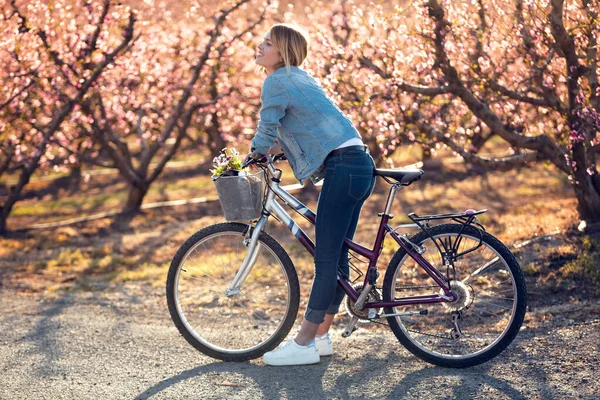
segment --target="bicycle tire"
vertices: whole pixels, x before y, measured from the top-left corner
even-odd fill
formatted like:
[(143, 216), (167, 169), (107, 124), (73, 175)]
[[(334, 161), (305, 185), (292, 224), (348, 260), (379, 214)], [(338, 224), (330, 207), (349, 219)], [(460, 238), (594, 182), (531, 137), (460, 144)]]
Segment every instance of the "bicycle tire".
[[(265, 232), (261, 233), (257, 242), (258, 254), (257, 260), (245, 281), (240, 294), (228, 297), (225, 291), (241, 264), (247, 249), (243, 242), (248, 226), (240, 223), (223, 223), (209, 226), (195, 233), (181, 245), (171, 263), (166, 281), (166, 293), (169, 311), (172, 319), (182, 336), (195, 348), (208, 356), (225, 361), (244, 361), (256, 358), (273, 349), (287, 336), (295, 321), (299, 306), (300, 292), (297, 274), (290, 257), (278, 242)], [(229, 313), (223, 308), (228, 305)], [(243, 326), (248, 321), (251, 326)]]
[[(460, 368), (481, 364), (500, 354), (515, 338), (523, 322), (526, 309), (526, 287), (524, 277), (517, 260), (507, 247), (492, 235), (475, 227), (456, 224), (444, 224), (428, 229), (432, 237), (449, 241), (457, 238), (460, 232), (465, 245), (459, 252), (471, 248), (481, 239), (481, 246), (455, 261), (456, 275), (453, 283), (462, 298), (452, 303), (437, 303), (385, 309), (386, 314), (405, 311), (415, 311), (427, 309), (427, 315), (407, 316), (392, 316), (387, 318), (389, 325), (399, 342), (413, 354), (427, 362), (445, 367)], [(421, 267), (401, 248), (396, 252), (389, 265), (385, 275), (383, 290), (384, 301), (393, 301), (397, 292), (402, 292), (401, 297), (437, 293), (441, 290)], [(427, 233), (421, 232), (410, 239), (416, 245), (426, 250), (422, 255), (443, 274), (447, 272), (439, 251)], [(398, 285), (399, 274), (403, 268), (401, 281), (409, 279), (409, 285)], [(459, 339), (451, 337), (458, 330), (462, 335)], [(451, 322), (454, 314), (458, 321)], [(466, 325), (467, 318), (471, 326)], [(462, 326), (457, 329), (455, 323)], [(468, 349), (463, 352), (459, 348)]]

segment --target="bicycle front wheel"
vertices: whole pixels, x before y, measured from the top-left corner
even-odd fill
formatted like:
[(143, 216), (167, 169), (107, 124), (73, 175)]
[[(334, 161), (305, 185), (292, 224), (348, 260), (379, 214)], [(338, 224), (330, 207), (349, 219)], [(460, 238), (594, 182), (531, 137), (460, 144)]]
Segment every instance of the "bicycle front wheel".
[(263, 231), (258, 239), (256, 260), (239, 293), (227, 296), (226, 292), (242, 263), (248, 249), (244, 242), (248, 225), (236, 223), (223, 223), (207, 227), (194, 234), (180, 248), (172, 261), (167, 278), (167, 299), (171, 317), (183, 337), (198, 350), (209, 356), (226, 361), (242, 361), (256, 358), (273, 349), (286, 337), (294, 324), (298, 309), (300, 296), (298, 278), (291, 259), (279, 243)]
[[(458, 301), (386, 308), (386, 314), (427, 310), (426, 316), (421, 314), (388, 317), (389, 324), (396, 337), (409, 351), (426, 361), (440, 366), (460, 368), (480, 364), (496, 356), (508, 346), (517, 334), (522, 324), (526, 309), (526, 289), (523, 274), (516, 259), (509, 249), (493, 236), (475, 227), (452, 224), (445, 224), (430, 228), (429, 233), (421, 232), (410, 240), (424, 251), (422, 256), (441, 272), (447, 275), (453, 292), (459, 296)], [(386, 272), (384, 283), (384, 300), (389, 301), (404, 297), (437, 294), (443, 294), (442, 290), (424, 270), (401, 248), (393, 258)], [(446, 256), (458, 255), (451, 267), (445, 263)], [(439, 250), (432, 238), (439, 244)]]

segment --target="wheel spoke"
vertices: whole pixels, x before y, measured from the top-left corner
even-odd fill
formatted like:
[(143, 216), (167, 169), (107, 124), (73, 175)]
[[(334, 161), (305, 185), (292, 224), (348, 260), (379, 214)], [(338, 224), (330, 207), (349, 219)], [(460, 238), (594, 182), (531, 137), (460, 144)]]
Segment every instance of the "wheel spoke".
[[(427, 359), (437, 364), (447, 366), (475, 365), (498, 353), (491, 350), (499, 345), (502, 350), (515, 335), (523, 320), (525, 309), (523, 293), (519, 293), (518, 281), (523, 282), (522, 272), (508, 249), (487, 233), (482, 233), (481, 246), (478, 231), (470, 225), (463, 230), (460, 225), (448, 224), (429, 228), (430, 233), (440, 245), (444, 244), (458, 253), (470, 251), (452, 262), (454, 266), (448, 269), (444, 265), (444, 258), (427, 233), (419, 233), (410, 240), (428, 250), (422, 255), (443, 274), (449, 273), (450, 285), (458, 298), (455, 302), (430, 304), (423, 306), (407, 306), (393, 310), (415, 311), (427, 308), (429, 314), (390, 318), (390, 326), (398, 338), (407, 338), (415, 346), (408, 349), (417, 355), (428, 355)], [(439, 293), (439, 289), (431, 288), (431, 280), (419, 265), (403, 251), (399, 250), (386, 272), (383, 297), (386, 301), (403, 297)], [(457, 328), (453, 325), (451, 314), (460, 312), (458, 339), (453, 339), (449, 334)], [(502, 340), (509, 331), (511, 336), (508, 341)], [(458, 242), (459, 231), (462, 236)]]
[(483, 303), (488, 304), (494, 307), (502, 309), (510, 309), (513, 307), (509, 307), (502, 305), (500, 305), (490, 301), (480, 300), (479, 299), (478, 303)]
[[(169, 272), (168, 299), (177, 311), (172, 314), (177, 326), (187, 339), (199, 349), (214, 357), (225, 359), (248, 359), (245, 354), (261, 355), (267, 342), (277, 344), (273, 339), (282, 340), (292, 327), (299, 298), (297, 279), (294, 285), (290, 287), (291, 278), (286, 271), (293, 271), (293, 265), (282, 258), (283, 250), (271, 237), (267, 243), (260, 238), (257, 245), (260, 252), (239, 294), (227, 295), (226, 291), (238, 270), (247, 250), (243, 242), (244, 238), (243, 229), (248, 229), (237, 224), (222, 224), (210, 227), (196, 234), (199, 238), (194, 242), (185, 242), (187, 247), (178, 261), (174, 261)], [(231, 225), (240, 231), (226, 230)], [(290, 300), (296, 304), (292, 310)], [(194, 337), (185, 336), (186, 332)], [(247, 334), (251, 328), (252, 334)]]
[(213, 281), (199, 278), (194, 276), (189, 275), (185, 278), (188, 279), (189, 279), (201, 282), (206, 283), (209, 285), (211, 285), (218, 288), (218, 291), (215, 292), (217, 292), (222, 291), (224, 294), (225, 290), (224, 288), (219, 286)]

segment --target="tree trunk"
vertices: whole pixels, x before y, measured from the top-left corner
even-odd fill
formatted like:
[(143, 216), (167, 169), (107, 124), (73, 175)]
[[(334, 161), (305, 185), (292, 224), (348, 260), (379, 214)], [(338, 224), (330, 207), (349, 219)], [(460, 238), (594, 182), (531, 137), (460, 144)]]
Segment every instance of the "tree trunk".
[(14, 205), (19, 199), (24, 187), (28, 184), (33, 173), (39, 167), (39, 157), (33, 159), (29, 165), (22, 169), (19, 179), (16, 185), (8, 189), (9, 192), (6, 201), (0, 207), (0, 235), (4, 235), (8, 234), (6, 221), (11, 212)]
[(81, 183), (82, 174), (81, 169), (81, 165), (79, 164), (75, 164), (71, 167), (71, 171), (69, 177), (69, 191), (72, 193), (79, 191)]
[(122, 212), (131, 212), (138, 213), (140, 210), (143, 200), (143, 199), (146, 194), (148, 189), (148, 185), (141, 186), (135, 185), (131, 185), (128, 193), (128, 197), (125, 205)]
[(0, 208), (0, 235), (4, 236), (8, 233), (7, 226), (7, 220), (15, 204), (18, 200), (22, 191), (22, 189), (29, 181), (29, 175), (24, 179), (23, 175), (21, 175), (19, 184), (15, 187), (9, 188), (9, 193), (7, 198), (4, 204)]
[(216, 155), (222, 149), (226, 147), (226, 144), (222, 137), (220, 133), (220, 126), (217, 114), (213, 112), (211, 122), (213, 123), (206, 130), (208, 137), (208, 144), (210, 149), (212, 153)]
[(593, 185), (591, 177), (589, 177), (584, 181), (574, 185), (575, 194), (578, 201), (577, 209), (579, 213), (579, 217), (586, 223), (586, 233), (591, 233), (600, 232), (600, 190)]
[(130, 185), (127, 199), (121, 213), (117, 215), (112, 224), (112, 227), (120, 230), (128, 229), (130, 224), (134, 217), (140, 214), (143, 200), (148, 191), (149, 185), (140, 186), (136, 185)]
[(17, 200), (20, 192), (16, 194), (15, 187), (9, 189), (8, 197), (4, 203), (0, 208), (0, 235), (4, 236), (8, 233), (7, 226), (7, 220), (11, 212), (13, 207)]
[(0, 208), (0, 236), (4, 236), (8, 233), (7, 229), (7, 225), (6, 221), (9, 214), (10, 210), (7, 212), (5, 212), (5, 207), (1, 207), (3, 208)]
[(421, 148), (422, 152), (422, 162), (424, 163), (432, 159), (432, 155), (430, 147), (426, 146), (422, 146)]
[(435, 169), (438, 170), (443, 167), (443, 163), (441, 159), (433, 159), (431, 150), (429, 146), (425, 145), (426, 146), (421, 146), (422, 153), (421, 160), (423, 167), (429, 170)]

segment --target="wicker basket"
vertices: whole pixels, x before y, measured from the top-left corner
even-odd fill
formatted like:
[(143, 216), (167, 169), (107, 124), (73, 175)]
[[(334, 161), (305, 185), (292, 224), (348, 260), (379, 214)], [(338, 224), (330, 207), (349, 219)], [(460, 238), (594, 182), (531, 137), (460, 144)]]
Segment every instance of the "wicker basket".
[(261, 214), (264, 192), (264, 184), (262, 170), (254, 174), (248, 174), (236, 176), (220, 176), (214, 181), (217, 191), (224, 216), (227, 221), (247, 221), (259, 218)]

